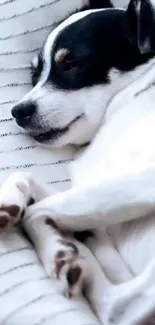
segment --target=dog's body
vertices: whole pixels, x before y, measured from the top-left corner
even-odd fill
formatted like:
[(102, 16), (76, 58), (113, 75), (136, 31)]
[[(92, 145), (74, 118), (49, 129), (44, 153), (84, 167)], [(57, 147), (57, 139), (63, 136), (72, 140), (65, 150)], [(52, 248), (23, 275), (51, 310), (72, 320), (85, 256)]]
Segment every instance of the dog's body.
[[(67, 251), (67, 262), (62, 263), (62, 256), (66, 250), (56, 226), (65, 231), (77, 231), (92, 230), (96, 232), (96, 237), (88, 241), (88, 245), (94, 251), (102, 266), (103, 270), (113, 283), (103, 277), (103, 294), (100, 298), (104, 309), (104, 323), (128, 325), (133, 324), (142, 324), (155, 309), (155, 256), (154, 252), (155, 236), (155, 222), (154, 218), (155, 200), (155, 149), (154, 144), (155, 132), (154, 85), (155, 67), (154, 50), (155, 38), (152, 33), (152, 28), (155, 33), (153, 4), (148, 1), (132, 1), (129, 6), (127, 22), (125, 11), (112, 9), (107, 10), (87, 11), (76, 14), (58, 26), (49, 36), (40, 57), (34, 61), (35, 75), (34, 88), (13, 110), (13, 114), (20, 125), (30, 131), (38, 142), (44, 142), (58, 147), (69, 143), (82, 144), (96, 137), (85, 153), (72, 164), (71, 169), (73, 188), (63, 193), (59, 193), (49, 198), (50, 193), (27, 175), (18, 175), (10, 179), (2, 189), (4, 193), (1, 197), (2, 203), (16, 204), (21, 210), (26, 207), (28, 198), (32, 196), (39, 202), (28, 208), (23, 224), (34, 243), (48, 273), (51, 274), (51, 264), (56, 264), (56, 273), (61, 283), (71, 270), (80, 287), (83, 280), (88, 276), (87, 269), (74, 247), (73, 251)], [(76, 33), (78, 26), (94, 28), (93, 33), (97, 33), (104, 27), (105, 21), (109, 26), (107, 39), (104, 31), (100, 34), (106, 38), (105, 47), (99, 48), (99, 43), (94, 43), (94, 37), (85, 31), (84, 43), (81, 39), (82, 58), (77, 53), (76, 47), (73, 43), (70, 26), (75, 38), (83, 34)], [(20, 194), (20, 201), (7, 196), (11, 186), (17, 186)], [(1, 213), (1, 219), (11, 218), (4, 206)], [(122, 29), (126, 25), (127, 31), (127, 40)], [(105, 61), (101, 62), (100, 52), (103, 57), (105, 51)], [(115, 30), (115, 40), (109, 40)], [(149, 24), (145, 15), (146, 11), (149, 18)], [(96, 52), (92, 52), (92, 44), (95, 48)], [(54, 248), (48, 249), (52, 243)], [(54, 235), (51, 240), (51, 230)], [(145, 24), (146, 31), (142, 30)], [(133, 24), (130, 29), (131, 19)], [(53, 230), (49, 229), (50, 224)], [(135, 26), (135, 16), (137, 20)], [(24, 203), (20, 203), (24, 199)]]
[[(90, 188), (94, 184), (102, 184), (103, 188), (113, 182), (113, 190), (106, 202), (102, 196), (95, 200), (99, 200), (100, 207), (103, 211), (107, 209), (107, 214), (100, 220), (101, 216), (97, 216), (90, 229), (94, 227), (96, 221), (96, 228), (101, 229), (103, 219), (103, 227), (107, 225), (115, 246), (133, 275), (137, 275), (141, 273), (146, 265), (154, 256), (154, 238), (155, 226), (154, 215), (141, 220), (129, 221), (133, 219), (140, 218), (147, 214), (151, 214), (154, 209), (152, 205), (154, 194), (150, 192), (144, 194), (148, 181), (151, 189), (151, 178), (154, 182), (154, 142), (155, 132), (154, 125), (155, 121), (154, 100), (154, 85), (155, 62), (150, 62), (150, 66), (147, 67), (147, 71), (128, 87), (115, 97), (109, 106), (104, 121), (104, 125), (100, 130), (91, 146), (87, 149), (84, 155), (72, 164), (71, 168), (73, 184), (77, 187), (85, 187), (85, 184), (89, 184)], [(121, 185), (121, 180), (131, 180), (132, 189), (127, 196), (125, 185), (119, 188), (116, 184)], [(88, 196), (89, 205), (88, 211), (94, 208), (95, 194), (92, 201)], [(145, 204), (139, 209), (140, 200), (144, 200)], [(78, 212), (82, 214), (83, 207), (81, 205)], [(136, 210), (132, 212), (132, 208), (136, 206)], [(130, 221), (126, 223), (119, 222)]]

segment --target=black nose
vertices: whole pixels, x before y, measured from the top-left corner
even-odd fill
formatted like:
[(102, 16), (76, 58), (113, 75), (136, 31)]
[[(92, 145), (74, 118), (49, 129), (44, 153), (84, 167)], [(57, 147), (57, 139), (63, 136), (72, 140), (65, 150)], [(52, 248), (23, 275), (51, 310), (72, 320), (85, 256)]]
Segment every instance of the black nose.
[(23, 127), (24, 127), (29, 124), (31, 119), (33, 115), (36, 111), (37, 107), (35, 103), (29, 102), (25, 102), (27, 103), (22, 103), (17, 105), (13, 107), (11, 112), (13, 117), (16, 119), (17, 124)]

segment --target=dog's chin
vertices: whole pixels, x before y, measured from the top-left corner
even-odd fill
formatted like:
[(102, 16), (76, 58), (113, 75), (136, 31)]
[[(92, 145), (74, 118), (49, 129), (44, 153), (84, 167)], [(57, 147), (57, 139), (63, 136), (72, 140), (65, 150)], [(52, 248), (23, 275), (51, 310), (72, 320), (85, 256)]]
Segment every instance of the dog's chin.
[(83, 115), (81, 115), (77, 117), (70, 123), (65, 127), (61, 128), (53, 128), (46, 131), (41, 129), (40, 131), (28, 131), (28, 134), (37, 142), (41, 144), (50, 145), (51, 145), (55, 146), (57, 142), (58, 141), (69, 132), (71, 128), (73, 128), (76, 123), (82, 119)]

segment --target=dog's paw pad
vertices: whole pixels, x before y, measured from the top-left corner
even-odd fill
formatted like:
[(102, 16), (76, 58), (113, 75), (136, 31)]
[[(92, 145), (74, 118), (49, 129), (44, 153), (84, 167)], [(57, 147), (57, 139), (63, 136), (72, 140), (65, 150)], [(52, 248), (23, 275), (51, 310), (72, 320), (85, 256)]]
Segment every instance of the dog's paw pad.
[(71, 286), (75, 285), (78, 281), (81, 275), (82, 271), (82, 269), (78, 266), (74, 266), (76, 267), (72, 267), (68, 270), (67, 275), (67, 279), (69, 286)]
[(78, 249), (73, 243), (65, 241), (66, 240), (61, 240), (61, 249), (56, 253), (55, 258), (53, 272), (55, 275), (61, 286), (62, 290), (66, 297), (70, 298), (78, 294), (80, 294), (83, 288), (85, 279), (87, 278), (87, 273), (86, 268), (85, 261), (83, 257), (80, 257)]
[(8, 215), (6, 215), (0, 212), (0, 231), (3, 231), (7, 228), (9, 221)]
[(78, 293), (82, 290), (82, 285), (81, 281), (82, 277), (82, 271), (83, 273), (82, 267), (75, 263), (75, 266), (71, 266), (68, 270), (66, 277), (67, 277), (68, 287), (68, 292), (67, 290), (66, 295), (69, 299), (70, 298), (74, 295)]
[(10, 217), (14, 218), (18, 215), (20, 211), (20, 207), (19, 206), (14, 204), (14, 205), (7, 206), (5, 205), (0, 205), (0, 211), (3, 211), (9, 214), (10, 216)]
[(21, 216), (21, 210), (19, 206), (17, 205), (9, 205), (11, 206), (0, 205), (0, 232), (3, 232), (7, 231), (10, 227), (14, 225), (20, 220)]

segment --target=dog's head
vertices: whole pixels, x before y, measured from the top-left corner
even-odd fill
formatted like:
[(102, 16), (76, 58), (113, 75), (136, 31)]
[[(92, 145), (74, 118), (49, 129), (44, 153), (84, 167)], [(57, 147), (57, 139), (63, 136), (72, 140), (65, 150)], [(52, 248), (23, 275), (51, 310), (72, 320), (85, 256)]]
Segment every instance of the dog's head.
[(155, 51), (155, 12), (152, 3), (148, 0), (131, 0), (127, 11), (119, 9), (107, 9), (81, 12), (73, 15), (62, 23), (55, 29), (51, 32), (46, 41), (40, 54), (34, 60), (32, 64), (33, 68), (33, 83), (34, 87), (12, 110), (12, 114), (19, 125), (32, 134), (36, 141), (54, 146), (61, 146), (70, 143), (80, 144), (90, 141), (98, 129), (102, 122), (105, 108), (111, 96), (117, 91), (120, 78), (148, 60)]

